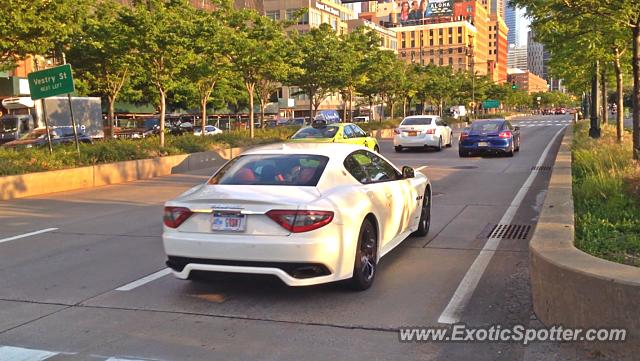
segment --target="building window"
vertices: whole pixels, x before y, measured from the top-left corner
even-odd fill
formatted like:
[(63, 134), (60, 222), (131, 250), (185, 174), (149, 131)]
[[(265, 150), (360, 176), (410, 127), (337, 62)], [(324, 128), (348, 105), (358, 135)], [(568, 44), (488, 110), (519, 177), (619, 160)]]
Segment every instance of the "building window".
[(453, 48), (449, 48), (448, 51), (449, 54), (453, 54)]
[(431, 47), (432, 46), (434, 45), (433, 39), (430, 39), (429, 43)]
[(311, 12), (310, 15), (310, 24), (313, 25), (320, 25), (321, 23), (321, 16), (320, 14), (315, 12)]
[(462, 34), (462, 27), (458, 27), (458, 34)]
[(467, 5), (467, 13), (471, 13), (473, 12), (473, 8), (470, 4), (468, 7)]
[(278, 10), (274, 10), (276, 11), (268, 11), (266, 12), (266, 16), (271, 19), (276, 21), (280, 19), (280, 11)]
[(449, 65), (453, 65), (453, 58), (451, 57), (449, 57), (449, 63), (448, 61)]
[(440, 28), (438, 33), (441, 38), (443, 35), (443, 30), (444, 29)]
[(462, 43), (462, 36), (458, 36), (457, 42), (460, 43)]

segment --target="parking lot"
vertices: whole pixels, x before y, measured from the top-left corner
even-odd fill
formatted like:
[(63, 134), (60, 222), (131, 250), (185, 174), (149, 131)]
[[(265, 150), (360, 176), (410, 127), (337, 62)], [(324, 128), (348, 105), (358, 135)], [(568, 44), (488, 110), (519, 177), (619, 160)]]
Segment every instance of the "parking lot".
[[(203, 281), (184, 281), (173, 278), (166, 269), (161, 239), (163, 202), (204, 181), (213, 169), (112, 186), (9, 201), (0, 204), (0, 360), (4, 361), (2, 350), (32, 357), (24, 360), (328, 360), (533, 360), (548, 350), (544, 347), (524, 347), (516, 344), (444, 343), (399, 343), (397, 328), (404, 326), (443, 326), (455, 321), (475, 326), (502, 324), (536, 325), (530, 302), (527, 244), (534, 230), (561, 135), (571, 118), (567, 115), (525, 118), (512, 122), (521, 126), (522, 148), (513, 158), (499, 157), (458, 158), (457, 141), (444, 151), (394, 151), (391, 140), (380, 141), (381, 153), (399, 167), (407, 164), (428, 175), (433, 185), (432, 227), (427, 237), (409, 238), (382, 260), (375, 285), (365, 292), (353, 292), (335, 284), (290, 289), (276, 279), (252, 276), (212, 275)], [(501, 226), (522, 229), (518, 236), (493, 232)], [(486, 248), (489, 239), (499, 239), (494, 247)], [(477, 265), (479, 257), (487, 262), (482, 268)]]

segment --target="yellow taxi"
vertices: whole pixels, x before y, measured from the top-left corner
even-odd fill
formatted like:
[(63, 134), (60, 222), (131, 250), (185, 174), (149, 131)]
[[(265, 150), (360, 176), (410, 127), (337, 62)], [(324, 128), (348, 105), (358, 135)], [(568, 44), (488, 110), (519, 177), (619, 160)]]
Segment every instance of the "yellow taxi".
[(376, 152), (379, 152), (379, 146), (376, 138), (372, 137), (355, 124), (349, 123), (331, 123), (327, 124), (323, 122), (314, 122), (311, 126), (307, 126), (300, 129), (293, 135), (289, 138), (288, 142), (306, 142), (329, 143), (333, 142), (340, 143), (345, 143), (359, 145), (366, 147)]

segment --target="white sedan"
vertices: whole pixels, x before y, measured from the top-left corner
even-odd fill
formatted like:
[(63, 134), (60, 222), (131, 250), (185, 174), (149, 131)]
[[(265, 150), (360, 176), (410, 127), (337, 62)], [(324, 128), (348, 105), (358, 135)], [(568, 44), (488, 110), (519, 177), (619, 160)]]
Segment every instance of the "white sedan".
[[(212, 125), (206, 125), (205, 128), (205, 135), (210, 136), (208, 135), (213, 135), (222, 134), (223, 132), (222, 130)], [(199, 136), (203, 135), (202, 134), (202, 130), (201, 126), (194, 128), (194, 135)]]
[(432, 187), (426, 176), (405, 165), (401, 171), (383, 157), (363, 147), (348, 144), (297, 143), (270, 145), (250, 150), (233, 159), (221, 168), (204, 184), (195, 187), (165, 204), (163, 238), (164, 249), (168, 257), (167, 264), (178, 278), (191, 279), (193, 271), (208, 271), (274, 275), (290, 286), (302, 286), (348, 279), (352, 287), (359, 290), (367, 289), (373, 282), (378, 261), (411, 234), (423, 236), (429, 232)]
[(394, 129), (394, 139), (393, 139), (395, 151), (398, 152), (405, 148), (414, 148), (418, 147), (422, 148), (431, 147), (439, 151), (444, 147), (451, 147), (452, 143), (452, 129), (439, 116), (427, 115), (420, 115), (418, 116), (410, 116), (403, 119), (398, 128)]

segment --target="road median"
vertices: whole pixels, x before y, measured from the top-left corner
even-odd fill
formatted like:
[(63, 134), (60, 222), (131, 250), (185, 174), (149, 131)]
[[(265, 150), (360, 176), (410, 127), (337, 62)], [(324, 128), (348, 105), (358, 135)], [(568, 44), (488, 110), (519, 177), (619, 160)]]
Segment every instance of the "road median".
[(546, 325), (561, 325), (565, 327), (593, 328), (612, 327), (627, 329), (627, 340), (624, 344), (616, 343), (589, 343), (586, 347), (605, 353), (615, 355), (617, 359), (632, 359), (632, 354), (640, 353), (640, 313), (638, 309), (640, 302), (640, 268), (619, 264), (595, 257), (574, 247), (574, 207), (572, 193), (572, 164), (571, 147), (573, 135), (571, 126), (565, 134), (557, 156), (546, 197), (536, 230), (530, 243), (530, 269), (534, 310), (538, 318)]

